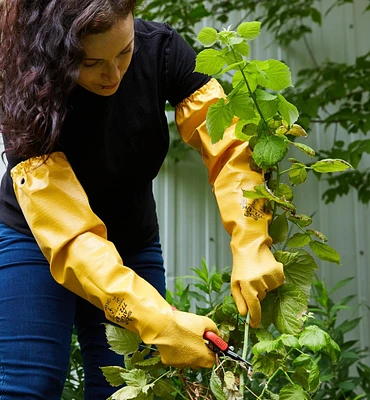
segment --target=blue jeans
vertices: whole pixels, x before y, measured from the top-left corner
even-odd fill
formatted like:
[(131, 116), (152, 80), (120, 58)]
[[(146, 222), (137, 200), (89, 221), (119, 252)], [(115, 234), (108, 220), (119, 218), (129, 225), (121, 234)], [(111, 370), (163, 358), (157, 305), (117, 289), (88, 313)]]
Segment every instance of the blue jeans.
[[(34, 239), (18, 232), (0, 223), (0, 400), (60, 400), (68, 367), (72, 332), (75, 325), (84, 363), (85, 379), (85, 400), (105, 400), (118, 389), (108, 385), (99, 367), (123, 364), (123, 358), (110, 350), (106, 340), (103, 322), (108, 322), (101, 310), (66, 289), (54, 281), (50, 273), (49, 266)], [(165, 274), (160, 243), (156, 242), (151, 246), (134, 255), (124, 258), (124, 263), (153, 285), (164, 297), (165, 293)]]

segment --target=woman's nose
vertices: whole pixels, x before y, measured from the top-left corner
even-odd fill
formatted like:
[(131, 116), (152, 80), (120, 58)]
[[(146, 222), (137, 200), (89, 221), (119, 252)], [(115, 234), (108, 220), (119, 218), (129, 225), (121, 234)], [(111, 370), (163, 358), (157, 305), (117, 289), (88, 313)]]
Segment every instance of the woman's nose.
[(110, 83), (113, 84), (117, 83), (120, 79), (120, 73), (119, 64), (114, 62), (114, 63), (108, 63), (103, 73), (103, 77)]

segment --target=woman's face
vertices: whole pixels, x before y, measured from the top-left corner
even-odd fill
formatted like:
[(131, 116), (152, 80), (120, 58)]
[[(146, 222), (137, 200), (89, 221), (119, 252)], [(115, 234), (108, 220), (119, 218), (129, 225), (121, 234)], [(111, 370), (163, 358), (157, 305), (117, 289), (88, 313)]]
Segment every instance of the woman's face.
[(128, 68), (131, 61), (134, 48), (134, 23), (133, 16), (130, 14), (127, 18), (118, 20), (108, 31), (98, 34), (87, 35), (83, 41), (86, 57), (81, 64), (79, 73), (78, 84), (93, 93), (104, 96), (109, 96), (115, 93), (119, 86), (121, 80)]

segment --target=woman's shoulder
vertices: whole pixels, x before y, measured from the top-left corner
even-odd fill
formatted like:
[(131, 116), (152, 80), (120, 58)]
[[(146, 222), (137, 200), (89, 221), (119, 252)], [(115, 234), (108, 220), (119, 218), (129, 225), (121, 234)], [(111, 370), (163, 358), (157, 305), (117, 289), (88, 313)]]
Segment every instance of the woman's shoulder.
[(135, 34), (140, 37), (146, 38), (150, 38), (157, 35), (163, 35), (169, 37), (173, 35), (173, 30), (168, 24), (161, 22), (144, 20), (140, 18), (135, 18)]

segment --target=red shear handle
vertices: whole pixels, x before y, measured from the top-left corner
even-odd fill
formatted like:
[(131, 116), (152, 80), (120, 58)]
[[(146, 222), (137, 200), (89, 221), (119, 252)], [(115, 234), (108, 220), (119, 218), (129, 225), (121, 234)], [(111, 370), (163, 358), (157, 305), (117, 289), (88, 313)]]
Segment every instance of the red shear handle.
[(203, 338), (211, 342), (221, 351), (226, 351), (228, 348), (228, 344), (221, 338), (211, 331), (206, 331), (203, 336)]

